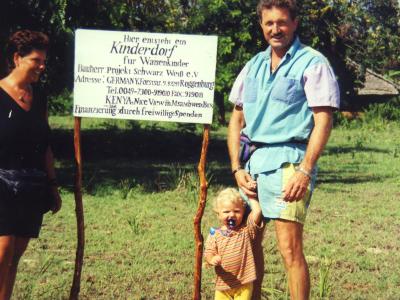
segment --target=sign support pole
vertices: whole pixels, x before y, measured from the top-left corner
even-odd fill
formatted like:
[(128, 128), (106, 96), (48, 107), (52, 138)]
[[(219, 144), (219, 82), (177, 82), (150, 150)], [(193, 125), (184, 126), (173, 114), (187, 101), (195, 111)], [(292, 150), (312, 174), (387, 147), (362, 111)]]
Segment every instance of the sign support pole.
[(209, 137), (210, 125), (206, 124), (208, 125), (204, 125), (202, 147), (200, 159), (198, 166), (198, 170), (200, 182), (200, 189), (198, 205), (198, 209), (194, 218), (194, 226), (195, 248), (195, 264), (194, 283), (193, 300), (201, 300), (201, 275), (202, 267), (203, 245), (203, 237), (201, 233), (201, 221), (204, 211), (206, 202), (207, 194), (208, 183), (207, 182), (205, 169), (206, 167), (206, 158), (208, 147), (209, 141)]
[(80, 290), (81, 270), (82, 272), (85, 239), (84, 228), (84, 217), (82, 195), (82, 168), (81, 145), (81, 117), (74, 117), (74, 137), (75, 159), (76, 163), (75, 186), (74, 192), (75, 198), (75, 208), (77, 223), (77, 246), (75, 262), (75, 267), (72, 286), (70, 292), (69, 300), (77, 300), (79, 295)]

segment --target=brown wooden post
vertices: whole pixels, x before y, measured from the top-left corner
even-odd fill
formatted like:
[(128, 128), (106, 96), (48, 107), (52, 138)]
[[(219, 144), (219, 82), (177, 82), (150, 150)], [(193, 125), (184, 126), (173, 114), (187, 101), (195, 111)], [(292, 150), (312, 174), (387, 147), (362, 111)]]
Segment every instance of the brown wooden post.
[(77, 300), (79, 295), (80, 290), (81, 270), (82, 272), (85, 239), (84, 230), (84, 217), (82, 195), (82, 168), (81, 145), (81, 117), (74, 117), (74, 141), (75, 155), (76, 165), (75, 184), (75, 188), (74, 192), (75, 196), (75, 208), (77, 223), (77, 246), (75, 262), (75, 267), (72, 286), (70, 292), (69, 300)]
[(198, 166), (198, 170), (200, 182), (200, 189), (198, 207), (196, 214), (194, 218), (194, 226), (195, 248), (195, 262), (194, 283), (193, 300), (201, 300), (201, 275), (202, 267), (203, 245), (203, 237), (201, 233), (201, 221), (204, 211), (206, 202), (207, 194), (208, 183), (207, 182), (205, 169), (206, 167), (206, 157), (208, 148), (209, 138), (210, 125), (204, 125), (202, 148), (201, 153), (200, 160)]

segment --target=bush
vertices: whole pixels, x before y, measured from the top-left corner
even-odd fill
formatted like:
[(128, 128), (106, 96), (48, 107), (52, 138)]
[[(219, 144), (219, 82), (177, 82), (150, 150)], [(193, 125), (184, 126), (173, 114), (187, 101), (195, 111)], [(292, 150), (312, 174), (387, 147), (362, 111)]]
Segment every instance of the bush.
[(396, 121), (400, 120), (400, 97), (396, 97), (385, 103), (377, 103), (369, 105), (366, 109), (363, 118), (365, 122), (376, 121)]
[(48, 108), (50, 115), (68, 115), (72, 114), (73, 106), (73, 96), (72, 92), (67, 89), (64, 89), (63, 92), (58, 95), (54, 96), (50, 96), (48, 104)]
[(352, 121), (345, 117), (344, 117), (340, 111), (335, 111), (333, 114), (333, 125), (334, 127), (339, 126), (347, 126), (349, 122), (351, 122)]
[(395, 122), (400, 120), (400, 97), (395, 97), (390, 100), (384, 103), (374, 103), (369, 105), (361, 112), (356, 113), (357, 116), (354, 118), (347, 118), (339, 111), (335, 112), (333, 116), (334, 126), (338, 126), (346, 128), (359, 128), (366, 125), (371, 126), (377, 128), (379, 127), (386, 128), (387, 122)]

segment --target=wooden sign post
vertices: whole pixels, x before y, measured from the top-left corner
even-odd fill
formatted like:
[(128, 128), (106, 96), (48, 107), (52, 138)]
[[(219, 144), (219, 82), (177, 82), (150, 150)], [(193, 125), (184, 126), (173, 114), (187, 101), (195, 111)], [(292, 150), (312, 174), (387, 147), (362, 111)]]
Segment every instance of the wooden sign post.
[(203, 134), (203, 139), (201, 151), (200, 160), (198, 166), (198, 170), (200, 182), (200, 189), (198, 205), (198, 209), (194, 218), (194, 225), (195, 247), (195, 262), (194, 283), (193, 300), (197, 300), (201, 299), (201, 275), (202, 267), (203, 245), (203, 237), (201, 233), (201, 221), (203, 216), (206, 203), (208, 183), (207, 182), (205, 168), (206, 170), (206, 159), (208, 147), (209, 139), (209, 134), (210, 126), (205, 124)]
[(92, 30), (78, 29), (75, 33), (74, 105), (73, 110), (75, 121), (74, 138), (76, 165), (75, 195), (78, 236), (74, 276), (69, 299), (78, 299), (85, 241), (84, 236), (84, 216), (82, 198), (82, 164), (80, 131), (81, 117), (146, 120), (205, 124), (204, 129), (200, 161), (198, 167), (200, 182), (199, 206), (194, 220), (195, 246), (194, 299), (200, 299), (201, 273), (201, 265), (203, 246), (203, 239), (201, 233), (201, 221), (206, 203), (207, 187), (205, 171), (210, 126), (212, 122), (217, 46), (217, 36), (211, 36), (153, 33)]
[(75, 196), (75, 207), (77, 223), (77, 246), (75, 263), (75, 267), (72, 286), (70, 292), (70, 300), (77, 300), (79, 295), (81, 274), (83, 265), (84, 246), (85, 242), (84, 225), (84, 216), (82, 196), (82, 167), (81, 144), (81, 136), (80, 132), (81, 124), (81, 117), (74, 117), (74, 144), (76, 165), (75, 184), (75, 188), (74, 192)]

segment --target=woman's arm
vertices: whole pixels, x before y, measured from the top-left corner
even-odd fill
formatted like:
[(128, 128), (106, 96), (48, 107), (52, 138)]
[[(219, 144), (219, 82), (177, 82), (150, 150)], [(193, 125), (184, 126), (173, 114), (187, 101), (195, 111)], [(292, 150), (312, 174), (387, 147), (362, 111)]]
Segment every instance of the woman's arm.
[(53, 213), (53, 214), (57, 212), (61, 209), (62, 201), (58, 189), (58, 185), (56, 179), (55, 171), (54, 166), (54, 160), (52, 151), (50, 147), (51, 146), (48, 146), (46, 151), (45, 158), (45, 167), (50, 187), (51, 193), (53, 197), (54, 201), (52, 206), (50, 209)]
[[(62, 204), (62, 200), (60, 194), (59, 195), (58, 185), (55, 172), (54, 163), (54, 158), (53, 153), (50, 146), (48, 146), (46, 150), (45, 157), (45, 168), (47, 175), (47, 176), (49, 183), (51, 194), (54, 200), (52, 205), (50, 209), (51, 210), (53, 214), (58, 212), (61, 208)], [(45, 113), (45, 117), (48, 124), (48, 110), (46, 109)]]

